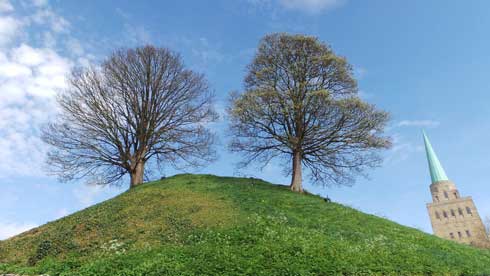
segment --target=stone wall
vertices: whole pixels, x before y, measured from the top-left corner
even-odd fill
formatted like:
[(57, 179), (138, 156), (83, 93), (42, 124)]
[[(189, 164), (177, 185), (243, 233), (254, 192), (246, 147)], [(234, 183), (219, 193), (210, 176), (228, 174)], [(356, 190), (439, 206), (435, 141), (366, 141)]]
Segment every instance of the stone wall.
[(471, 197), (459, 197), (459, 193), (453, 183), (449, 181), (440, 181), (431, 185), (431, 191), (433, 199), (433, 203), (426, 204), (427, 206), (434, 233), (436, 236), (461, 243), (482, 247), (490, 247), (490, 242), (486, 233), (485, 228), (475, 205)]

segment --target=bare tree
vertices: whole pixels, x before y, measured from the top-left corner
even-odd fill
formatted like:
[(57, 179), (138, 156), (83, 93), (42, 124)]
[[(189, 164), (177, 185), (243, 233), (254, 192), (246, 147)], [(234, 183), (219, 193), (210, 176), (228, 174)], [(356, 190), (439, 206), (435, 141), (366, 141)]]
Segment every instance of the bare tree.
[(139, 48), (116, 51), (98, 67), (93, 67), (74, 70), (69, 79), (69, 88), (58, 96), (58, 101), (61, 111), (57, 121), (46, 126), (42, 132), (42, 139), (53, 148), (48, 154), (48, 163), (52, 172), (65, 181), (87, 177), (98, 184), (115, 184), (126, 174), (130, 174), (130, 187), (134, 187), (144, 181), (145, 166), (150, 162), (160, 168), (164, 165), (180, 166), (184, 165), (199, 166), (214, 159), (215, 154), (211, 146), (215, 137), (206, 127), (206, 123), (215, 120), (217, 115), (212, 106), (212, 96), (209, 90), (204, 76), (185, 68), (179, 55), (167, 49), (146, 46)]
[(248, 73), (245, 79), (245, 93), (234, 93), (228, 110), (231, 120), (231, 131), (234, 137), (230, 144), (231, 151), (244, 153), (245, 157), (240, 165), (247, 166), (257, 161), (264, 166), (276, 157), (293, 164), (285, 172), (292, 174), (291, 187), (292, 191), (302, 192), (302, 165), (306, 166), (309, 170), (311, 178), (315, 183), (329, 184), (351, 184), (355, 174), (362, 173), (365, 168), (375, 166), (381, 161), (377, 150), (390, 147), (389, 138), (381, 136), (389, 115), (356, 97), (357, 85), (352, 75), (351, 67), (344, 58), (335, 55), (330, 48), (313, 37), (300, 35), (274, 34), (264, 37), (252, 62), (248, 67)]

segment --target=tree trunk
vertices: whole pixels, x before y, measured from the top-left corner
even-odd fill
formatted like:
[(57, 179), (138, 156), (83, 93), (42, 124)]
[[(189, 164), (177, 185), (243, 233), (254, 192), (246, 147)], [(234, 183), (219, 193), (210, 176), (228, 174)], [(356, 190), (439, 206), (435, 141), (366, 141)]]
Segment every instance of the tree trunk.
[(301, 152), (297, 151), (296, 150), (293, 154), (293, 163), (292, 178), (290, 186), (291, 191), (302, 193), (303, 192), (302, 183), (302, 159)]
[(133, 188), (142, 183), (143, 183), (144, 167), (144, 162), (138, 162), (133, 170), (130, 175), (130, 188)]

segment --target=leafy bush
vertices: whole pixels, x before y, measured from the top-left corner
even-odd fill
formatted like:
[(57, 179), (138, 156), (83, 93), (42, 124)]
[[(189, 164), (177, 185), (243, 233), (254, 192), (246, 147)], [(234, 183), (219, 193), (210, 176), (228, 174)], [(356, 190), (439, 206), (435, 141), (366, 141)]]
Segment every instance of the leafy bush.
[(49, 240), (42, 240), (37, 247), (35, 254), (28, 259), (27, 263), (30, 267), (35, 265), (41, 260), (47, 256), (51, 254), (56, 254), (56, 250), (53, 245), (53, 243)]

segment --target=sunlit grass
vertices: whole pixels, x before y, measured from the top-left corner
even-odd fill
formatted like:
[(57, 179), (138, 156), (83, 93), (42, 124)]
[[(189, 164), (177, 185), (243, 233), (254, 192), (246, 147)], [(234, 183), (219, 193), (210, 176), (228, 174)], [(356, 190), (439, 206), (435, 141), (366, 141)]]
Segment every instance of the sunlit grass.
[(284, 187), (273, 185), (257, 179), (222, 177), (206, 175), (179, 175), (161, 181), (148, 183), (110, 200), (0, 243), (0, 261), (8, 264), (0, 265), (0, 271), (73, 275), (325, 275), (337, 274), (396, 275), (402, 274), (481, 275), (490, 274), (490, 251), (477, 249), (443, 240), (414, 229), (334, 203), (327, 203), (319, 196), (294, 194)]

